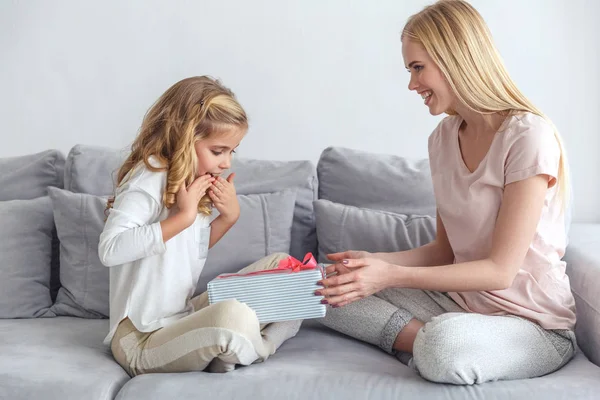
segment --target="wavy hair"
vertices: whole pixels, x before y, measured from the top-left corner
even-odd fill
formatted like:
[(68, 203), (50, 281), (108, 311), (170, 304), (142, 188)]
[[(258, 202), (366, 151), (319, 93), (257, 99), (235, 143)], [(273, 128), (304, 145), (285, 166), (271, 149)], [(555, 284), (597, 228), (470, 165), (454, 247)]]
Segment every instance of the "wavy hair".
[[(165, 207), (170, 209), (176, 202), (176, 195), (182, 184), (189, 185), (196, 179), (197, 158), (194, 146), (196, 142), (229, 130), (233, 127), (246, 131), (248, 127), (248, 120), (245, 112), (236, 99), (232, 91), (222, 85), (219, 81), (207, 76), (185, 78), (172, 86), (153, 104), (144, 117), (139, 133), (131, 147), (131, 152), (119, 169), (117, 175), (117, 188), (126, 182), (131, 171), (142, 163), (151, 171), (167, 171), (167, 181), (162, 200)], [(207, 215), (211, 214), (212, 206), (209, 196), (205, 194), (198, 204), (198, 212)], [(156, 167), (150, 164), (149, 159), (152, 156), (156, 158), (160, 166)], [(108, 200), (107, 210), (111, 208), (114, 202), (114, 196)]]

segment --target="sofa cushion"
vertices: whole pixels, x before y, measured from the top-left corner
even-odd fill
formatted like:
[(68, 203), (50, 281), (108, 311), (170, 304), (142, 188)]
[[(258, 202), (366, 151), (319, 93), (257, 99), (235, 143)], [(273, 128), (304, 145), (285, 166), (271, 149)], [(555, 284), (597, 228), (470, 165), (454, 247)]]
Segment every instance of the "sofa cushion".
[(240, 217), (235, 225), (228, 231), (226, 235), (209, 250), (207, 260), (198, 282), (196, 294), (206, 291), (208, 282), (220, 274), (235, 272), (272, 253), (281, 252), (289, 253), (291, 241), (291, 231), (296, 195), (296, 191), (286, 190), (281, 192), (245, 195), (237, 195), (241, 210)]
[[(0, 159), (0, 201), (13, 200), (27, 200), (47, 195), (47, 187), (50, 186), (62, 188), (64, 183), (65, 156), (58, 150), (48, 150), (38, 153), (27, 155)], [(53, 231), (51, 272), (50, 277), (50, 289), (52, 300), (54, 300), (59, 289), (59, 260), (58, 239)]]
[[(297, 192), (292, 229), (292, 239), (290, 253), (300, 259), (305, 253), (310, 252), (316, 253), (316, 231), (312, 203), (317, 197), (317, 180), (315, 166), (309, 161), (271, 161), (234, 158), (231, 170), (236, 173), (236, 189), (238, 194), (255, 194), (282, 191), (290, 188)], [(65, 170), (65, 188), (74, 192), (85, 193), (97, 195), (113, 195), (117, 171), (127, 154), (126, 150), (119, 151), (101, 147), (78, 145), (71, 149), (67, 158)]]
[(565, 252), (566, 271), (570, 279), (572, 292), (575, 298), (577, 314), (576, 333), (579, 346), (594, 364), (600, 365), (600, 296), (598, 296), (600, 285), (600, 224), (592, 224), (574, 223), (571, 227), (569, 244)]
[(276, 353), (263, 363), (240, 368), (227, 374), (213, 374), (202, 372), (179, 374), (154, 374), (140, 375), (127, 382), (117, 396), (117, 400), (174, 398), (181, 399), (198, 399), (199, 393), (205, 398), (234, 399), (337, 399), (503, 399), (520, 400), (543, 399), (595, 399), (600, 391), (600, 369), (589, 362), (581, 352), (561, 370), (541, 378), (512, 381), (503, 381), (470, 386), (459, 386), (431, 383), (424, 380), (393, 357), (372, 346), (343, 336), (311, 321), (305, 321), (298, 335), (284, 343)]
[(0, 158), (0, 201), (13, 200), (25, 200), (32, 199), (47, 195), (47, 186), (59, 187), (63, 187), (65, 158), (63, 154), (56, 150), (48, 150), (39, 153), (23, 156), (4, 158)]
[(410, 160), (398, 156), (375, 154), (338, 147), (329, 147), (322, 152), (317, 168), (319, 183), (319, 199), (325, 199), (337, 203), (409, 215), (414, 214), (436, 216), (436, 208), (431, 179), (429, 163), (427, 159), (415, 160)]
[[(82, 193), (73, 193), (66, 190), (50, 188), (49, 192), (52, 200), (57, 230), (61, 245), (60, 269), (61, 287), (52, 310), (57, 315), (87, 318), (103, 318), (109, 316), (109, 269), (100, 262), (98, 254), (99, 237), (104, 227), (106, 198)], [(289, 251), (291, 226), (295, 201), (295, 191), (288, 190), (280, 192), (251, 195), (238, 195), (241, 211), (240, 219), (230, 230), (209, 252), (209, 256), (199, 281), (197, 292), (205, 291), (207, 282), (220, 273), (236, 271), (271, 253)]]
[(49, 194), (51, 198), (57, 232), (60, 243), (60, 275), (61, 287), (52, 310), (58, 315), (88, 318), (102, 318), (109, 316), (109, 270), (100, 263), (98, 252), (99, 237), (104, 225), (107, 198), (85, 194), (73, 193), (63, 189), (49, 188)]
[(108, 321), (65, 317), (22, 320), (0, 320), (0, 399), (23, 400), (35, 399), (56, 400), (75, 399), (112, 400), (122, 386), (129, 378), (125, 371), (114, 361), (108, 347), (101, 344), (108, 331)]
[(50, 316), (49, 309), (52, 304), (50, 292), (50, 274), (52, 243), (52, 233), (54, 226), (51, 201), (48, 196), (27, 200), (0, 201), (0, 222), (3, 226), (0, 230), (0, 253), (2, 257), (0, 264), (0, 318), (26, 318)]
[(385, 211), (372, 210), (339, 204), (326, 200), (316, 200), (314, 204), (317, 227), (317, 233), (319, 246), (318, 255), (319, 262), (327, 262), (326, 255), (332, 253), (347, 250), (363, 250), (373, 252), (387, 252), (407, 250), (427, 244), (435, 238), (435, 218), (430, 216), (397, 214)]

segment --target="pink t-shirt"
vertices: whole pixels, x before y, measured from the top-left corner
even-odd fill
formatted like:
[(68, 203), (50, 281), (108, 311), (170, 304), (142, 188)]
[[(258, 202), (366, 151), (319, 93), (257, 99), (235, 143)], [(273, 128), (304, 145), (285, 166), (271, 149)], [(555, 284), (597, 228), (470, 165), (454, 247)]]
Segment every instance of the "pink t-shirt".
[(558, 185), (554, 185), (558, 172), (560, 149), (552, 128), (543, 118), (529, 113), (525, 113), (507, 118), (495, 136), (488, 152), (475, 171), (471, 173), (465, 165), (460, 151), (458, 133), (462, 120), (460, 116), (451, 116), (444, 119), (429, 137), (429, 154), (434, 190), (439, 214), (444, 224), (455, 258), (455, 263), (472, 261), (488, 258), (492, 247), (492, 238), (503, 195), (505, 185), (540, 174), (548, 174), (550, 179), (541, 218), (530, 246), (511, 287), (504, 290), (464, 292), (450, 292), (450, 296), (465, 310), (490, 315), (518, 315), (534, 321), (546, 329), (573, 329), (575, 322), (575, 305), (568, 278), (565, 272), (565, 262), (561, 261), (566, 245), (564, 217), (558, 196)]

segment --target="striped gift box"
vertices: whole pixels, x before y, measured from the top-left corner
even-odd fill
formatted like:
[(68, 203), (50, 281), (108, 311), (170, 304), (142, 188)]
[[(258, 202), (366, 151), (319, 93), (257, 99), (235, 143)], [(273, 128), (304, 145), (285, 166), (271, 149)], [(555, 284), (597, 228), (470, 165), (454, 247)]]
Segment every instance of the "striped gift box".
[(315, 296), (314, 291), (322, 287), (316, 284), (323, 276), (324, 266), (316, 263), (313, 268), (301, 270), (295, 272), (291, 269), (284, 269), (256, 272), (248, 275), (222, 274), (208, 283), (208, 295), (210, 304), (230, 299), (235, 299), (247, 305), (255, 311), (260, 323), (266, 323), (290, 320), (299, 320), (324, 317), (326, 312), (326, 306), (321, 304), (322, 296)]

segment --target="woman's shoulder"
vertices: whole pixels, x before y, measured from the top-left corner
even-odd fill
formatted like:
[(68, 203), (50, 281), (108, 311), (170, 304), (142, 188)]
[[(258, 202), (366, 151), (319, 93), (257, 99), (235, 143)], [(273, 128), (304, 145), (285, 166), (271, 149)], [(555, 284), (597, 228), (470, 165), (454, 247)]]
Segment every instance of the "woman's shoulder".
[(519, 112), (511, 116), (510, 116), (505, 128), (505, 133), (516, 138), (526, 135), (538, 134), (547, 135), (554, 135), (554, 128), (551, 122), (542, 116), (528, 112)]
[(451, 140), (452, 135), (450, 134), (453, 132), (457, 132), (458, 126), (462, 121), (459, 115), (450, 115), (441, 120), (429, 137), (429, 146), (431, 150), (431, 147), (436, 145), (440, 146), (444, 146), (444, 140)]

